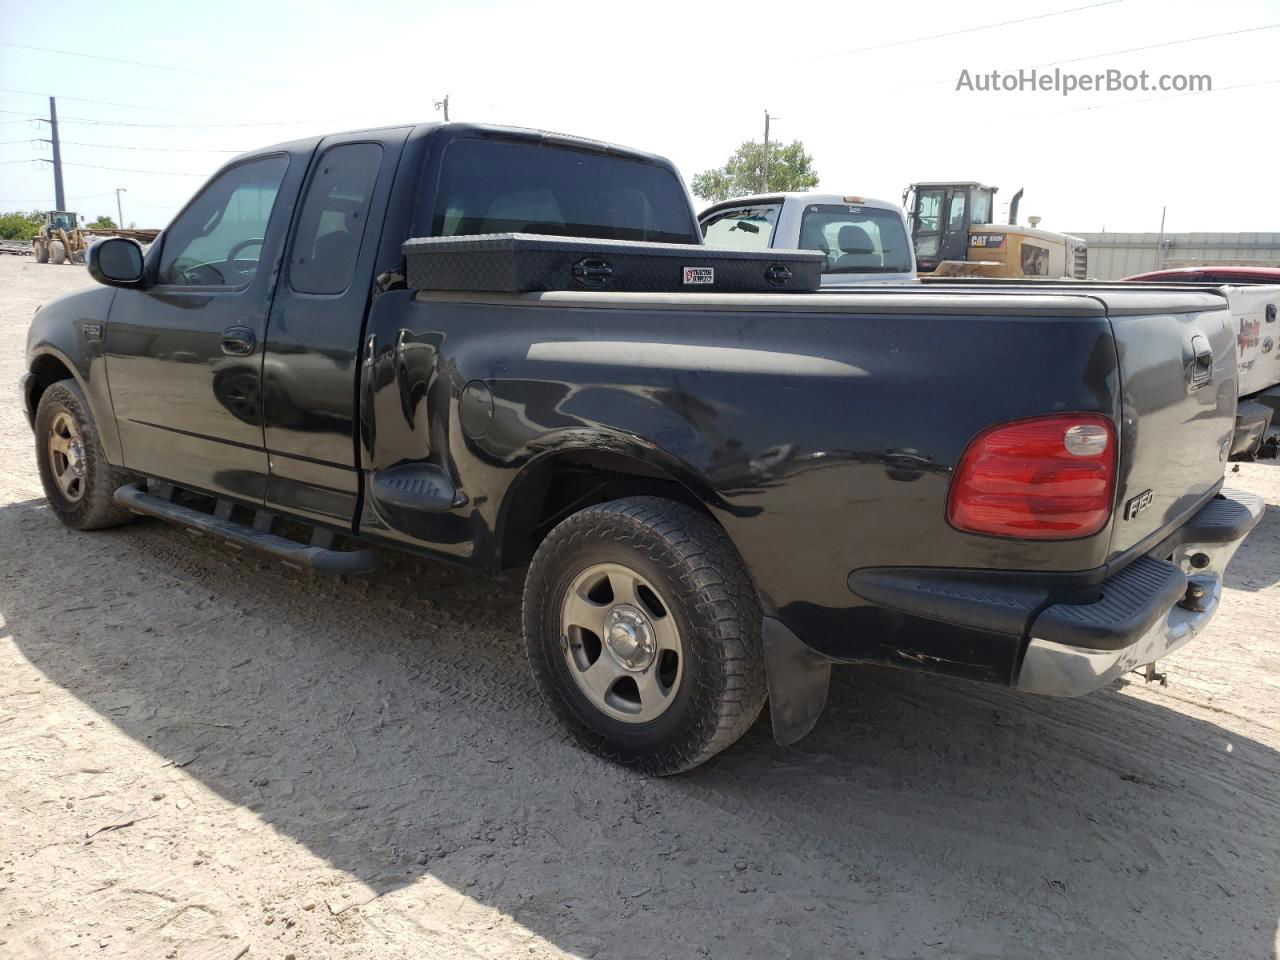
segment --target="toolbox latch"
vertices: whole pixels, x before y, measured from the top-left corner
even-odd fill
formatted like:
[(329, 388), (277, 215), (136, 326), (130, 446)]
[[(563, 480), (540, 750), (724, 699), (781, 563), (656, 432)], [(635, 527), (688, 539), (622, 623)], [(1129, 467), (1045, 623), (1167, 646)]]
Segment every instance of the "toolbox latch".
[(780, 287), (784, 285), (793, 278), (793, 272), (783, 264), (775, 263), (768, 268), (765, 273), (766, 280), (771, 286)]
[(572, 274), (575, 280), (583, 286), (594, 289), (602, 288), (606, 286), (613, 273), (611, 266), (604, 259), (595, 257), (587, 257), (577, 262), (572, 269)]

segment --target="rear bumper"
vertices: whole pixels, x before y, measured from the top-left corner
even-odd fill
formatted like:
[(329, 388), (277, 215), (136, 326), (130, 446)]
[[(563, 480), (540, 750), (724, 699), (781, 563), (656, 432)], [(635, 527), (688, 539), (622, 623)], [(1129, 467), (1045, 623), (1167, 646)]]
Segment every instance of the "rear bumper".
[[(1224, 490), (1205, 503), (1167, 538), (1108, 577), (1102, 569), (1067, 575), (1027, 571), (936, 568), (865, 568), (849, 574), (848, 587), (862, 604), (809, 624), (790, 610), (782, 611), (792, 629), (829, 659), (847, 662), (868, 662), (1008, 686), (1034, 693), (1074, 697), (1103, 686), (1123, 673), (1168, 654), (1203, 629), (1217, 607), (1226, 564), (1264, 512), (1262, 499), (1244, 492)], [(1193, 604), (1187, 594), (1192, 584), (1200, 596)]]
[(1054, 604), (1039, 613), (1030, 630), (1031, 636), (1014, 685), (1020, 691), (1057, 696), (1080, 696), (1104, 686), (1130, 671), (1168, 655), (1196, 636), (1212, 618), (1220, 601), (1224, 571), (1235, 552), (1262, 516), (1265, 506), (1261, 498), (1239, 491), (1224, 490), (1169, 540), (1103, 583), (1099, 600), (1083, 605)]

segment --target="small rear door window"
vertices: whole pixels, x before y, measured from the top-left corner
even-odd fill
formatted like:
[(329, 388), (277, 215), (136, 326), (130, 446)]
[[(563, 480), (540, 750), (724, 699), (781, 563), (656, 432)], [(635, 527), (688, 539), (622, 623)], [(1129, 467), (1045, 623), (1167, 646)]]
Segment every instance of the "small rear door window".
[(296, 292), (318, 294), (340, 294), (347, 290), (352, 281), (365, 230), (371, 197), (382, 159), (383, 147), (375, 143), (339, 144), (326, 150), (317, 163), (299, 218), (290, 265), (290, 284)]
[(702, 227), (705, 242), (707, 246), (737, 249), (764, 249), (770, 246), (780, 209), (780, 204), (766, 204), (721, 211), (713, 214)]

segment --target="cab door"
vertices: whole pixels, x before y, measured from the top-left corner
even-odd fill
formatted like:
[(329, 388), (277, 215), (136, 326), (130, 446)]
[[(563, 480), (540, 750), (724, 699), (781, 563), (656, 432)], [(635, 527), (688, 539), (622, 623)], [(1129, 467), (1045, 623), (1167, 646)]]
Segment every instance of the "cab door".
[(946, 188), (929, 187), (917, 190), (913, 220), (913, 240), (918, 272), (929, 273), (936, 269), (941, 258)]
[(940, 259), (946, 261), (963, 261), (967, 259), (969, 218), (967, 201), (968, 187), (956, 187), (948, 190), (946, 194), (946, 218), (945, 227), (942, 235)]
[(361, 480), (356, 459), (356, 385), (362, 328), (372, 293), (374, 265), (395, 170), (410, 127), (325, 138), (310, 165), (267, 327), (263, 374), (264, 435), (269, 464), (268, 505), (333, 526), (348, 527), (354, 520)]
[(104, 339), (108, 379), (126, 466), (137, 473), (218, 495), (258, 504), (265, 499), (268, 469), (264, 444), (261, 393), (262, 348), (277, 267), (304, 163), (282, 151), (241, 160), (217, 174), (170, 224), (147, 257), (148, 282), (143, 289), (116, 289)]

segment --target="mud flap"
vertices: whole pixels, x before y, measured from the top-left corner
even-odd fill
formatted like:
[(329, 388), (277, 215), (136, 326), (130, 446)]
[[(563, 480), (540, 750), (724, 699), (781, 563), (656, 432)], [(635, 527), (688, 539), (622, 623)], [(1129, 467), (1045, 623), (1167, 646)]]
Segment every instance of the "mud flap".
[(775, 741), (782, 746), (792, 745), (811, 732), (823, 710), (828, 696), (831, 667), (830, 661), (815, 653), (776, 618), (764, 617), (763, 632), (770, 714)]

